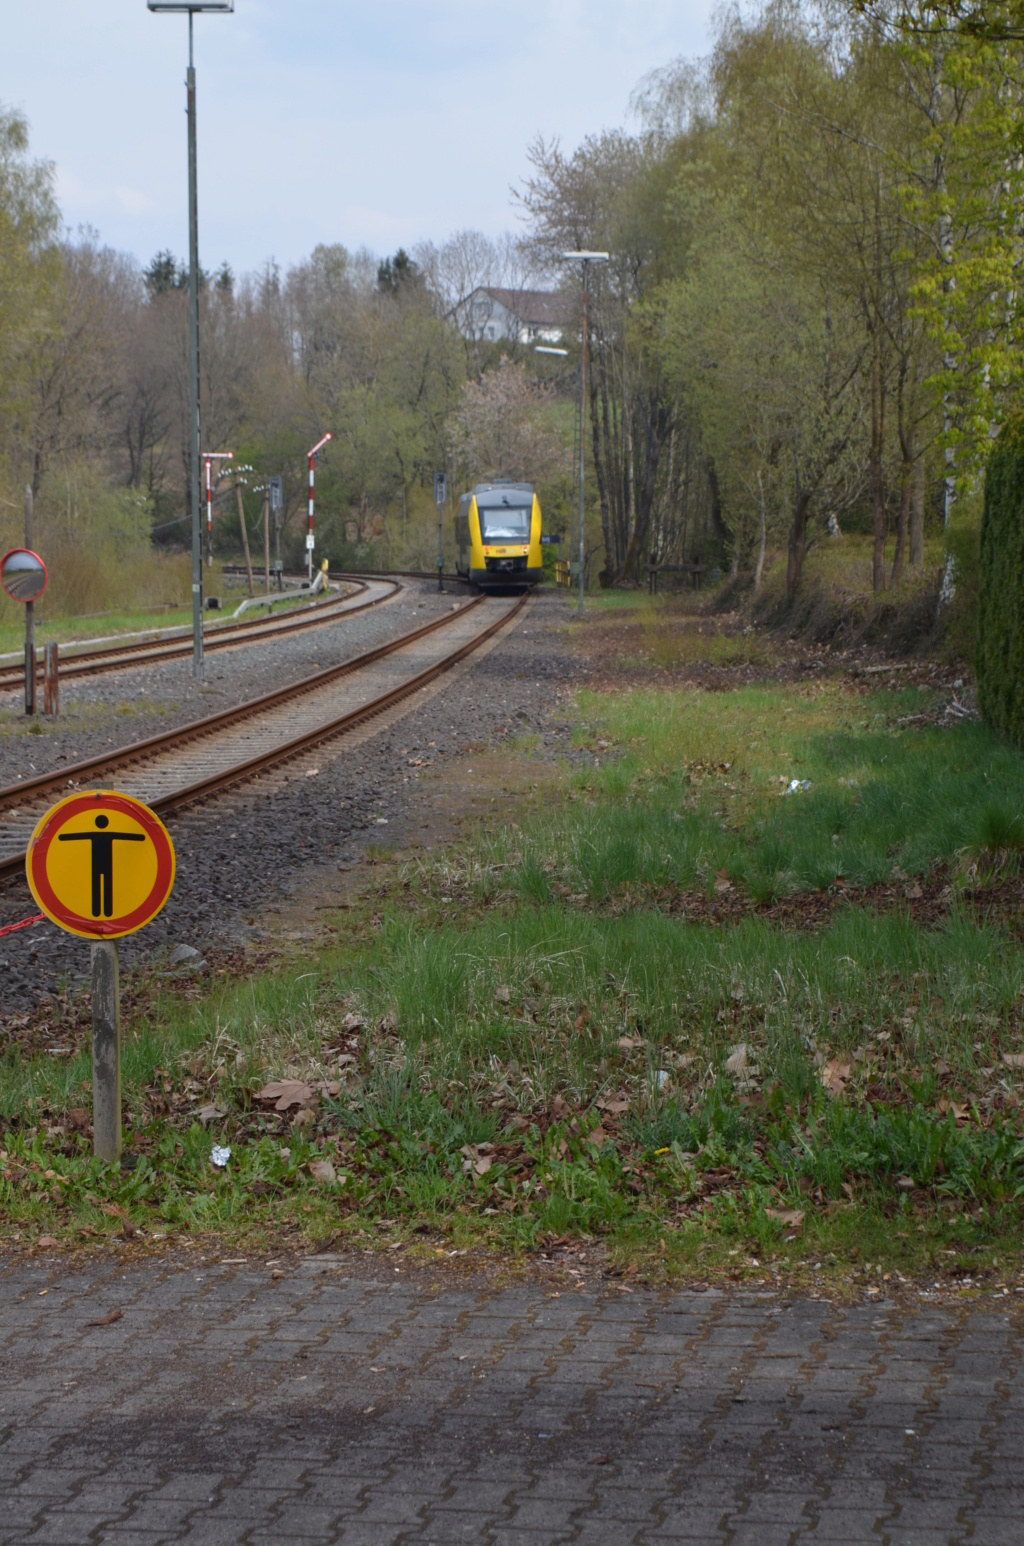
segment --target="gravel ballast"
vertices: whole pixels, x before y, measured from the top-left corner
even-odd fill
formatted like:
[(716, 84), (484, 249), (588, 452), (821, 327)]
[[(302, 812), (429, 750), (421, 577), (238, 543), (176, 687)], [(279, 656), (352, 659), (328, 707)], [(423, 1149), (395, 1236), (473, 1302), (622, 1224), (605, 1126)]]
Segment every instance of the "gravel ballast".
[[(164, 963), (176, 946), (187, 945), (212, 959), (262, 935), (274, 904), (309, 885), (318, 868), (337, 869), (357, 862), (368, 839), (384, 840), (408, 812), (418, 772), (443, 768), (445, 761), (514, 727), (538, 734), (537, 756), (547, 759), (568, 750), (567, 701), (581, 672), (569, 653), (563, 629), (568, 616), (563, 596), (541, 590), (490, 647), (379, 720), (218, 799), (168, 818), (178, 857), (175, 891), (163, 912), (145, 931), (120, 942), (123, 970), (141, 963)], [(249, 652), (221, 656), (223, 695), (217, 707), (269, 689), (287, 668), (300, 677), (315, 662), (332, 664), (410, 628), (465, 599), (464, 591), (442, 596), (425, 584), (410, 583), (400, 612), (395, 602), (348, 620), (346, 638), (327, 642), (321, 629), (291, 642), (308, 653), (304, 661), (254, 663)], [(0, 1016), (25, 1011), (65, 986), (80, 987), (88, 970), (89, 942), (65, 935), (49, 923), (0, 939)], [(0, 892), (0, 925), (37, 910), (21, 880)], [(178, 663), (161, 669), (180, 689), (185, 673)], [(111, 678), (96, 678), (87, 689), (102, 694), (116, 685)], [(118, 740), (142, 738), (135, 719), (131, 734)]]
[(26, 717), (18, 693), (0, 694), (0, 786), (154, 736), (301, 679), (319, 668), (333, 666), (409, 631), (469, 600), (469, 590), (460, 586), (443, 595), (423, 584), (407, 581), (396, 597), (375, 607), (306, 629), (208, 653), (204, 683), (195, 682), (190, 658), (65, 680), (61, 685), (61, 714), (56, 720)]

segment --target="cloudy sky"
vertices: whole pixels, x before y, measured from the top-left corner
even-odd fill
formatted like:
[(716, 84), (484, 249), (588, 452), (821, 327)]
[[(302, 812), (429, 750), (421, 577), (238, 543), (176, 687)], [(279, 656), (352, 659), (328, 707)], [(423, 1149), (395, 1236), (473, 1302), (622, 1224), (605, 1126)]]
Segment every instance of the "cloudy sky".
[[(287, 266), (324, 241), (383, 253), (470, 226), (494, 235), (516, 224), (507, 190), (527, 172), (526, 146), (539, 133), (573, 146), (588, 133), (627, 122), (629, 94), (645, 73), (678, 57), (707, 52), (713, 0), (236, 0), (235, 15), (196, 18), (201, 259), (208, 268), (226, 259), (239, 272), (273, 257)], [(55, 162), (61, 208), (68, 226), (93, 226), (104, 241), (147, 260), (159, 249), (187, 252), (185, 101), (187, 20), (148, 13), (144, 0), (7, 0), (3, 22), (0, 101), (28, 115), (34, 153)]]

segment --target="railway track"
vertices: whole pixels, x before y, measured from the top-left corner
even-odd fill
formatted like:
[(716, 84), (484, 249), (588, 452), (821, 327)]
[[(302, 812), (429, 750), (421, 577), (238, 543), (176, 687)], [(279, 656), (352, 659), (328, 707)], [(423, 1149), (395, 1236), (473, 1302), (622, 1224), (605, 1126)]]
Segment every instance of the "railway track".
[[(380, 578), (360, 582), (360, 591), (355, 595), (312, 604), (299, 612), (220, 625), (204, 632), (204, 653), (300, 631), (366, 610), (392, 598), (401, 588), (399, 581)], [(154, 664), (181, 658), (192, 658), (192, 636), (189, 631), (161, 640), (145, 639), (132, 643), (77, 651), (60, 657), (60, 679), (97, 674), (135, 665)], [(24, 682), (24, 668), (20, 665), (0, 668), (0, 690), (20, 690)]]
[(0, 881), (22, 874), (28, 840), (39, 817), (60, 796), (82, 788), (108, 787), (115, 774), (118, 788), (141, 799), (162, 815), (213, 795), (334, 738), (418, 690), (478, 648), (523, 609), (526, 596), (512, 603), (477, 597), (459, 609), (341, 664), (315, 672), (304, 680), (173, 730), (52, 772), (0, 789)]
[[(367, 570), (359, 571), (350, 571), (333, 569), (328, 572), (330, 580), (407, 579), (416, 579), (437, 582), (437, 569), (426, 571)], [(464, 577), (456, 573), (442, 573), (442, 583), (466, 585), (470, 584)], [(222, 574), (242, 577), (246, 572), (243, 566), (226, 564), (222, 566)], [(285, 579), (305, 579), (305, 571), (284, 571)], [(264, 578), (264, 570), (253, 568), (254, 581), (262, 582)]]

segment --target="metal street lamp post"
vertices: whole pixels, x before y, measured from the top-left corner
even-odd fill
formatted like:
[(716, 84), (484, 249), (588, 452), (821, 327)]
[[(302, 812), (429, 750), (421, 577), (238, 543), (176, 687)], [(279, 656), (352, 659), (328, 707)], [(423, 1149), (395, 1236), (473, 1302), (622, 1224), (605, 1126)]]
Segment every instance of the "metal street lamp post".
[(189, 203), (189, 310), (190, 332), (189, 367), (190, 481), (192, 542), (193, 673), (197, 680), (203, 679), (203, 595), (202, 572), (200, 399), (199, 394), (199, 288), (196, 125), (196, 92), (193, 53), (193, 16), (197, 13), (228, 14), (234, 12), (234, 0), (147, 0), (147, 8), (154, 13), (184, 13), (188, 15), (189, 37), (189, 61), (186, 80), (187, 94)]
[(588, 293), (589, 271), (591, 264), (603, 264), (609, 261), (609, 254), (605, 252), (579, 250), (562, 253), (562, 260), (568, 262), (577, 262), (581, 263), (582, 299), (580, 400), (579, 495), (579, 532), (578, 615), (582, 619), (584, 608), (584, 514), (585, 440), (585, 408), (587, 385), (588, 327)]

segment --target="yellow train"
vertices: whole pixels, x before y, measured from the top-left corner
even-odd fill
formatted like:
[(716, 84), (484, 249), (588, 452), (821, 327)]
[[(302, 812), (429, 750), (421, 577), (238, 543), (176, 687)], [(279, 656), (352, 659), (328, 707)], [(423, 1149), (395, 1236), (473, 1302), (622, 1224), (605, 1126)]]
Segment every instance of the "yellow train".
[(541, 512), (538, 499), (531, 484), (496, 481), (479, 484), (460, 498), (456, 520), (456, 567), (458, 573), (480, 587), (495, 588), (533, 585), (541, 580), (543, 573), (541, 541)]

